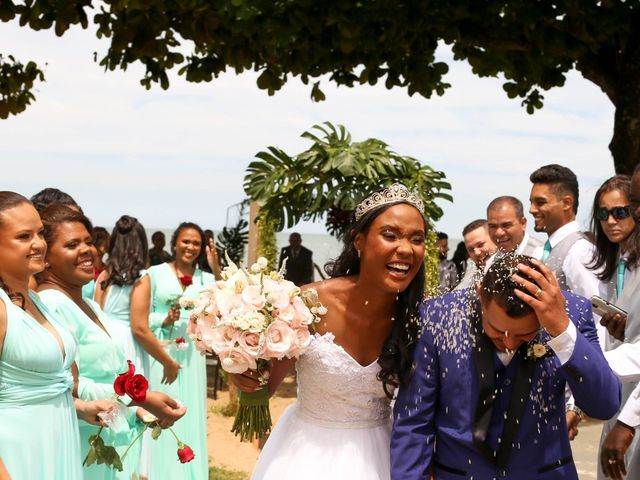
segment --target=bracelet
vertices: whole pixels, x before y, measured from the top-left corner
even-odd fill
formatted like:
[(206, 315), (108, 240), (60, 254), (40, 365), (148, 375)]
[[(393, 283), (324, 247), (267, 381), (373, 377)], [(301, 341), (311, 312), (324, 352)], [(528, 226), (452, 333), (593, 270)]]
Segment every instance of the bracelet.
[(567, 405), (566, 409), (566, 413), (567, 412), (571, 411), (577, 414), (581, 420), (584, 420), (585, 416), (584, 412), (576, 405)]

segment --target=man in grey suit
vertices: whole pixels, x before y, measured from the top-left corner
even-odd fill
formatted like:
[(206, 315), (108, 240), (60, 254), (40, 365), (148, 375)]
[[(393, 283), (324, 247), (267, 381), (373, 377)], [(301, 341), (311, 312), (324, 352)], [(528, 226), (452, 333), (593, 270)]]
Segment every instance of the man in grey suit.
[(524, 215), (524, 211), (522, 202), (516, 198), (511, 196), (500, 196), (491, 201), (487, 209), (487, 218), (489, 235), (498, 248), (501, 253), (512, 252), (517, 254), (530, 256), (539, 259), (542, 257), (543, 247), (541, 241), (530, 236), (526, 230), (527, 224), (527, 220)]

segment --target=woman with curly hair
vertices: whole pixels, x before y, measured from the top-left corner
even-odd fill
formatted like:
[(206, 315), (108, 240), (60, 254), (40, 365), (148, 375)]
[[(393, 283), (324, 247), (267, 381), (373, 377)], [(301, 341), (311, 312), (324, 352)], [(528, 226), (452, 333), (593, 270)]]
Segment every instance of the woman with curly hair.
[[(352, 223), (345, 236), (343, 252), (325, 267), (330, 279), (305, 286), (316, 289), (320, 300), (328, 310), (317, 325), (309, 348), (296, 362), (298, 381), (298, 401), (282, 416), (263, 449), (253, 474), (254, 479), (345, 479), (387, 480), (390, 475), (389, 455), (391, 424), (390, 398), (395, 387), (407, 380), (412, 367), (411, 347), (418, 334), (418, 306), (423, 297), (425, 280), (424, 267), (425, 236), (427, 228), (421, 200), (402, 185), (396, 184), (368, 196), (357, 206)], [(274, 361), (269, 381), (269, 389), (272, 394), (295, 360)], [(242, 391), (252, 391), (258, 386), (255, 371), (232, 376)], [(313, 467), (319, 460), (323, 463), (321, 467)]]

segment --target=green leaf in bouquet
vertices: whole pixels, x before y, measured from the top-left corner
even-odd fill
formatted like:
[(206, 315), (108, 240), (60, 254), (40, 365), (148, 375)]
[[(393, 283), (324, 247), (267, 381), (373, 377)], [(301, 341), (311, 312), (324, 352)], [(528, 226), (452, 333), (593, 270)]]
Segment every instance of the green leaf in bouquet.
[(95, 435), (94, 435), (89, 438), (90, 443), (97, 449), (104, 446), (104, 442), (102, 438), (99, 433)]
[(108, 465), (112, 464), (114, 459), (117, 454), (117, 453), (114, 447), (110, 446), (106, 446), (102, 448), (102, 453), (105, 463)]
[(116, 451), (116, 454), (114, 458), (111, 466), (120, 472), (124, 471), (123, 470), (123, 465), (121, 460), (119, 456)]
[(89, 466), (96, 462), (97, 458), (96, 452), (94, 447), (90, 447), (90, 448), (84, 460), (83, 465), (84, 466)]
[(162, 432), (162, 428), (158, 425), (156, 425), (153, 429), (151, 435), (153, 440), (157, 440), (160, 436)]

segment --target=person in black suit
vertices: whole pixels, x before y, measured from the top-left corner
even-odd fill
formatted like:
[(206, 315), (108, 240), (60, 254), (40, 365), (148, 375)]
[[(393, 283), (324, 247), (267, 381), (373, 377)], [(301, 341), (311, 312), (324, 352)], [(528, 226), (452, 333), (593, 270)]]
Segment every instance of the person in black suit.
[(282, 248), (279, 263), (279, 269), (282, 265), (286, 257), (286, 266), (285, 279), (289, 280), (299, 286), (313, 282), (313, 268), (312, 251), (302, 246), (302, 239), (300, 233), (292, 232), (289, 238), (289, 246)]

